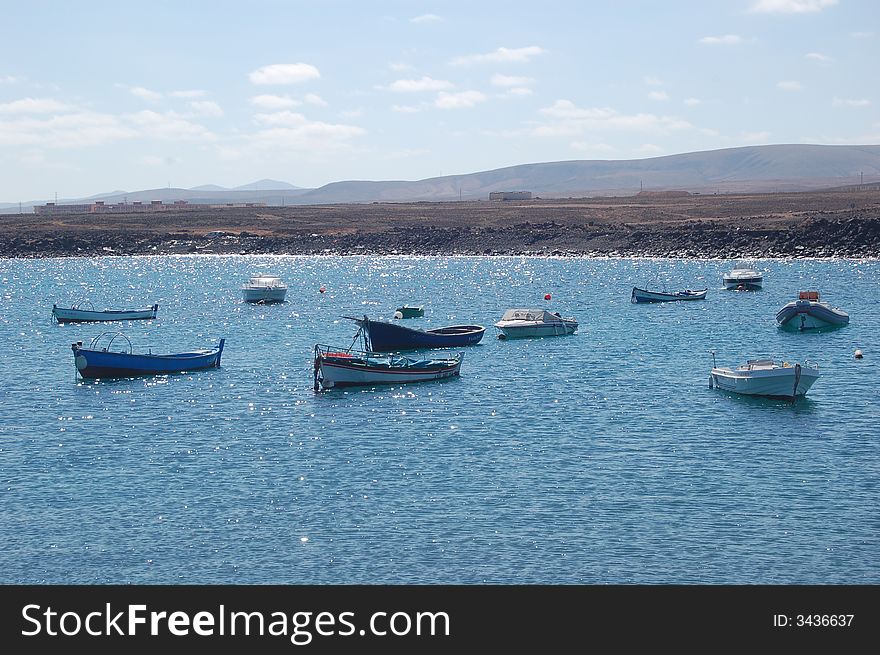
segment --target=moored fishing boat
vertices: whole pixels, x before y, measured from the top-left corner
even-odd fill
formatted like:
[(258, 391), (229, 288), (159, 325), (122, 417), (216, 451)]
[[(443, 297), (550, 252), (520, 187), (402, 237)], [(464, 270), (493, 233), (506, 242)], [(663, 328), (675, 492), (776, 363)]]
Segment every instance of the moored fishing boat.
[(572, 334), (578, 329), (578, 322), (573, 318), (563, 318), (560, 314), (541, 309), (515, 309), (507, 309), (502, 318), (493, 325), (499, 332), (498, 338), (505, 339), (556, 336)]
[[(133, 353), (130, 340), (121, 333), (105, 333), (94, 338), (87, 348), (80, 342), (73, 343), (71, 347), (73, 352), (76, 369), (81, 377), (90, 379), (105, 378), (119, 378), (187, 372), (203, 369), (219, 367), (226, 339), (221, 339), (217, 347), (172, 354)], [(121, 350), (115, 351), (110, 350), (116, 341)], [(107, 346), (99, 347), (103, 338), (108, 338)]]
[(687, 289), (683, 291), (671, 292), (659, 292), (633, 287), (631, 298), (631, 303), (649, 303), (675, 301), (698, 300), (705, 299), (708, 289), (696, 290)]
[(361, 319), (346, 317), (356, 322), (363, 333), (366, 351), (385, 352), (426, 348), (457, 348), (478, 344), (484, 336), (485, 328), (479, 325), (457, 325), (428, 329), (411, 328), (389, 322), (372, 320), (365, 316)]
[[(95, 310), (88, 300), (67, 308), (62, 308), (53, 303), (52, 311), (53, 319), (59, 323), (90, 322), (102, 322), (132, 320), (151, 320), (156, 318), (158, 307), (158, 303), (147, 309), (133, 310), (114, 310), (110, 309), (100, 310)], [(92, 309), (84, 309), (83, 304), (89, 304)]]
[(318, 344), (314, 350), (314, 390), (348, 386), (407, 383), (435, 380), (459, 376), (464, 356), (463, 352), (448, 357), (420, 358), (390, 353), (379, 353), (336, 348)]
[(736, 264), (732, 270), (724, 274), (723, 279), (723, 283), (726, 289), (743, 290), (761, 290), (763, 282), (763, 274), (754, 267), (743, 262)]
[(819, 377), (818, 365), (812, 362), (796, 363), (783, 362), (779, 363), (771, 359), (753, 359), (732, 369), (725, 367), (713, 367), (710, 374), (709, 386), (740, 394), (795, 400), (799, 396), (804, 396)]
[(405, 319), (423, 317), (424, 315), (424, 310), (423, 306), (416, 306), (404, 305), (396, 309), (393, 318), (398, 319)]
[(243, 298), (245, 302), (271, 304), (284, 302), (288, 287), (278, 276), (270, 275), (258, 275), (250, 278), (247, 284), (242, 286)]
[(801, 330), (840, 327), (848, 324), (850, 319), (848, 313), (821, 300), (819, 291), (800, 291), (797, 300), (788, 303), (779, 310), (776, 315), (776, 321), (782, 327), (789, 327)]

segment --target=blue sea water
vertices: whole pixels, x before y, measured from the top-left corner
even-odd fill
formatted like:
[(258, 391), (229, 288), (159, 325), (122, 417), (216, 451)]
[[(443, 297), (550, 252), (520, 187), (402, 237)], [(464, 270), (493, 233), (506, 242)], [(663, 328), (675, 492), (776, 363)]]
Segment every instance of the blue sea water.
[[(4, 346), (0, 392), (0, 583), (348, 584), (353, 583), (745, 584), (880, 583), (880, 304), (880, 261), (762, 259), (766, 288), (757, 292), (723, 291), (720, 277), (731, 261), (504, 257), (162, 257), (0, 260), (0, 335)], [(467, 349), (460, 379), (400, 386), (313, 392), (312, 353), (315, 343), (350, 346), (356, 326), (343, 315), (388, 318), (404, 303), (425, 305), (425, 317), (405, 324), (425, 327), (474, 322), (488, 327), (483, 343)], [(100, 382), (77, 381), (70, 343), (122, 330), (137, 351), (174, 352), (226, 342), (222, 368), (184, 375)], [(737, 396), (707, 387), (713, 348), (720, 366), (762, 356), (818, 362), (822, 375), (806, 398), (795, 403)], [(774, 313), (802, 289), (814, 289), (852, 315), (851, 325), (830, 332), (793, 334), (776, 328)], [(507, 307), (546, 307), (581, 321), (576, 336), (500, 342), (491, 327)], [(160, 303), (157, 321), (60, 326), (51, 321), (52, 303), (68, 306), (87, 297), (97, 307), (138, 308)], [(291, 284), (286, 304), (263, 306), (242, 303), (240, 285), (257, 271), (278, 274)], [(706, 301), (644, 305), (630, 304), (631, 287), (710, 288)]]

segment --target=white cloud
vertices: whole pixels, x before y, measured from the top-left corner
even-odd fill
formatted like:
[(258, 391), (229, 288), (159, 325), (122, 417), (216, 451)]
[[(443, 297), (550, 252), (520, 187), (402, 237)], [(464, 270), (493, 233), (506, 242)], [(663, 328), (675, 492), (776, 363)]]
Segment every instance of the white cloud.
[(451, 109), (468, 108), (487, 100), (487, 96), (479, 91), (463, 91), (465, 92), (454, 93), (440, 92), (434, 102), (435, 106), (442, 109)]
[(874, 32), (868, 31), (859, 31), (851, 34), (852, 38), (861, 39), (871, 38), (874, 36)]
[(699, 43), (710, 45), (736, 45), (742, 43), (743, 39), (739, 35), (727, 34), (729, 35), (717, 36), (709, 36), (699, 39)]
[(798, 91), (802, 89), (802, 85), (798, 81), (790, 80), (783, 80), (776, 84), (777, 88), (784, 91)]
[(206, 91), (202, 90), (182, 90), (171, 92), (169, 95), (173, 97), (180, 98), (198, 98), (206, 96)]
[(514, 62), (521, 63), (529, 62), (534, 57), (547, 52), (547, 51), (537, 46), (532, 46), (528, 47), (511, 49), (503, 47), (489, 53), (456, 57), (450, 63), (453, 65), (467, 65), (475, 63), (489, 62), (502, 63)]
[(281, 111), (267, 114), (265, 113), (255, 114), (254, 120), (257, 124), (273, 126), (281, 125), (288, 126), (297, 126), (305, 124), (307, 121), (304, 115), (299, 113), (287, 111)]
[(532, 89), (527, 87), (514, 87), (509, 89), (503, 94), (501, 94), (501, 97), (524, 97), (532, 95), (533, 93)]
[(18, 82), (22, 81), (22, 78), (9, 75), (4, 76), (0, 76), (0, 84), (14, 84)]
[(499, 74), (494, 74), (490, 81), (492, 85), (503, 87), (524, 87), (534, 82), (533, 78), (518, 76), (510, 76)]
[(410, 22), (415, 23), (420, 23), (443, 22), (444, 20), (442, 17), (435, 14), (430, 14), (430, 13), (415, 17), (410, 19)]
[(320, 78), (320, 74), (317, 68), (309, 64), (301, 63), (293, 64), (276, 64), (264, 66), (250, 73), (249, 78), (253, 84), (262, 85), (279, 85), (300, 83)]
[(684, 100), (683, 103), (688, 106), (696, 106), (701, 104), (703, 102), (699, 99), (694, 97), (689, 97)]
[(761, 143), (766, 143), (769, 141), (771, 134), (767, 131), (760, 131), (756, 132), (742, 133), (741, 138), (742, 142), (754, 144)]
[(388, 89), (395, 92), (409, 93), (410, 92), (439, 91), (454, 88), (453, 84), (446, 80), (436, 80), (424, 75), (421, 79), (405, 79), (397, 80), (388, 86)]
[(843, 99), (834, 97), (832, 101), (832, 106), (860, 107), (867, 107), (871, 105), (871, 101), (866, 99)]
[(208, 130), (199, 124), (192, 122), (173, 112), (167, 112), (161, 113), (149, 110), (144, 110), (134, 114), (130, 114), (123, 117), (135, 125), (141, 134), (150, 138), (170, 140), (193, 140), (197, 141), (212, 140), (216, 137)]
[(364, 110), (361, 108), (355, 108), (357, 109), (345, 110), (338, 113), (341, 118), (356, 118), (360, 117), (364, 114)]
[(657, 145), (649, 143), (645, 143), (638, 147), (633, 149), (634, 153), (646, 155), (655, 155), (664, 152), (663, 148)]
[(0, 121), (0, 145), (19, 145), (41, 146), (49, 148), (63, 148), (96, 146), (138, 136), (138, 131), (121, 123), (116, 116), (91, 112), (80, 112), (45, 118), (23, 118), (4, 121)]
[(827, 62), (831, 61), (831, 58), (823, 54), (815, 52), (805, 54), (805, 58), (810, 60), (822, 62)]
[(644, 81), (646, 85), (651, 86), (662, 86), (663, 82), (659, 78), (651, 76), (645, 76)]
[(223, 109), (215, 102), (211, 101), (192, 101), (187, 103), (196, 116), (217, 117), (224, 115)]
[(263, 109), (273, 110), (282, 109), (300, 106), (303, 102), (286, 96), (281, 96), (266, 94), (251, 97), (250, 103)]
[(422, 108), (417, 106), (401, 105), (396, 105), (396, 104), (391, 107), (392, 111), (399, 113), (415, 113), (420, 112)]
[(0, 104), (0, 114), (37, 114), (56, 113), (69, 111), (73, 109), (71, 106), (56, 100), (49, 98), (31, 98), (29, 97), (7, 103)]
[(258, 131), (255, 135), (248, 135), (248, 141), (258, 148), (274, 153), (287, 151), (308, 152), (316, 155), (325, 154), (331, 151), (347, 150), (351, 148), (351, 140), (366, 133), (364, 129), (356, 126), (341, 124), (333, 124), (317, 121), (310, 121), (300, 117), (303, 120), (294, 120), (286, 125), (281, 125)]
[(162, 98), (162, 94), (158, 92), (147, 89), (143, 87), (129, 87), (129, 93), (144, 100), (151, 102), (156, 102)]
[(580, 108), (567, 100), (557, 100), (552, 106), (540, 109), (540, 113), (552, 121), (535, 126), (530, 133), (534, 136), (543, 137), (576, 136), (586, 133), (594, 133), (601, 130), (617, 130), (649, 132), (658, 135), (664, 135), (672, 131), (691, 130), (696, 129), (688, 121), (672, 116), (660, 116), (648, 113), (626, 115), (607, 107)]
[(837, 4), (838, 0), (758, 0), (751, 6), (751, 11), (757, 13), (812, 13), (821, 11), (826, 8)]
[(665, 101), (669, 100), (669, 96), (666, 92), (660, 91), (653, 91), (648, 93), (648, 98), (652, 100), (661, 101)]
[(304, 101), (309, 104), (316, 106), (326, 106), (329, 104), (322, 99), (319, 95), (311, 93), (304, 95)]

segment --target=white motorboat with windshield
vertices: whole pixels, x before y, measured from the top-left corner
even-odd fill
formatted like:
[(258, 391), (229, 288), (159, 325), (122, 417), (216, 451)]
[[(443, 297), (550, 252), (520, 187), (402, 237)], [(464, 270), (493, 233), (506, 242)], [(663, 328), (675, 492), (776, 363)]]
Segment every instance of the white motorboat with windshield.
[(736, 264), (732, 270), (724, 274), (723, 279), (723, 283), (726, 289), (745, 290), (758, 290), (762, 288), (763, 280), (763, 274), (757, 270), (754, 266), (741, 262)]
[(279, 303), (284, 301), (288, 287), (278, 276), (266, 275), (261, 274), (250, 278), (247, 284), (242, 287), (244, 301), (254, 303)]
[(499, 332), (498, 338), (503, 339), (554, 336), (573, 334), (577, 330), (578, 322), (573, 318), (564, 318), (559, 313), (555, 313), (542, 309), (519, 309), (515, 308), (506, 310), (502, 318), (493, 325)]

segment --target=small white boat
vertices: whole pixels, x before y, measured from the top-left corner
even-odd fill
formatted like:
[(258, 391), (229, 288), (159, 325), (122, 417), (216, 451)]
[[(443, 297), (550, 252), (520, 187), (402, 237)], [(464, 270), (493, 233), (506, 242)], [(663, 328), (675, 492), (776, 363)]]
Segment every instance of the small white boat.
[[(53, 303), (52, 314), (54, 319), (59, 323), (90, 322), (99, 322), (133, 320), (151, 320), (156, 318), (158, 308), (158, 304), (154, 304), (151, 308), (138, 310), (94, 310), (90, 302), (86, 301), (68, 308), (61, 308)], [(83, 309), (83, 304), (88, 304), (92, 309)]]
[(242, 287), (244, 301), (254, 303), (279, 303), (284, 301), (288, 288), (286, 284), (278, 276), (268, 275), (257, 275), (249, 279), (248, 283)]
[(573, 318), (563, 318), (560, 314), (541, 309), (518, 309), (514, 308), (506, 311), (502, 317), (494, 326), (499, 332), (498, 337), (504, 339), (555, 336), (572, 334), (578, 329), (578, 322)]
[(391, 353), (378, 353), (334, 348), (324, 345), (316, 345), (314, 353), (314, 388), (317, 392), (321, 387), (328, 389), (337, 387), (385, 384), (397, 384), (435, 380), (459, 376), (464, 356), (463, 352), (451, 357), (434, 357), (420, 358)]
[(758, 290), (762, 288), (763, 280), (763, 275), (752, 266), (744, 263), (737, 263), (732, 270), (724, 274), (723, 279), (723, 283), (726, 289), (745, 290)]
[(849, 323), (849, 317), (848, 313), (825, 302), (821, 301), (819, 291), (800, 291), (797, 300), (788, 303), (779, 310), (776, 315), (777, 323), (782, 327), (792, 327), (799, 330), (818, 329), (832, 327), (840, 327)]
[(818, 365), (810, 362), (796, 363), (782, 362), (778, 363), (771, 359), (755, 359), (733, 368), (713, 367), (710, 374), (709, 386), (740, 394), (781, 398), (793, 400), (800, 396), (804, 396), (819, 377)]

